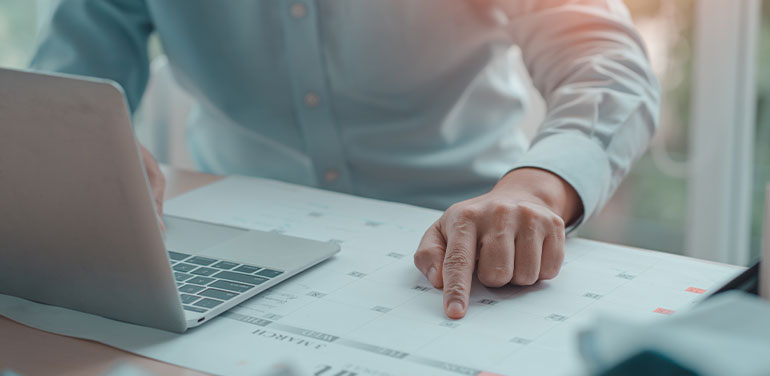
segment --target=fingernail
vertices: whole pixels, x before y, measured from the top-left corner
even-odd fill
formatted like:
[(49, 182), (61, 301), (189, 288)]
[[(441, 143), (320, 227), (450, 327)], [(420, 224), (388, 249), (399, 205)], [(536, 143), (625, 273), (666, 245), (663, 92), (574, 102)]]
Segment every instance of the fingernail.
[(435, 266), (431, 266), (433, 267), (430, 267), (427, 273), (427, 277), (430, 282), (435, 285), (436, 285), (435, 279), (437, 271), (436, 267)]
[(448, 304), (447, 309), (447, 315), (451, 318), (453, 318), (458, 319), (463, 317), (464, 315), (464, 308), (462, 303), (458, 301), (452, 301)]

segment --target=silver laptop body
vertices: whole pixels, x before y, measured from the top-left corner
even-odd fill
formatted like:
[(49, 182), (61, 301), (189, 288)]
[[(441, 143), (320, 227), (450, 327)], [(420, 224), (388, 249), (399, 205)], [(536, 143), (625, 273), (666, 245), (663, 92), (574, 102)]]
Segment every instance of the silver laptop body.
[(159, 224), (122, 90), (113, 81), (0, 69), (0, 293), (90, 313), (114, 319), (176, 332), (197, 326), (278, 283), (330, 257), (339, 251), (338, 245), (266, 232), (231, 227), (167, 216), (165, 239)]

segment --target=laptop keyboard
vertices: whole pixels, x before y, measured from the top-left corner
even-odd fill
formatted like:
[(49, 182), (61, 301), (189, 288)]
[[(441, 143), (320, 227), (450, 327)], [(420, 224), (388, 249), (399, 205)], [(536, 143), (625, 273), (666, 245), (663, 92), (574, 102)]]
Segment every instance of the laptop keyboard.
[(178, 252), (168, 251), (169, 256), (184, 310), (200, 313), (204, 313), (237, 296), (282, 274), (282, 271), (199, 256), (195, 256)]

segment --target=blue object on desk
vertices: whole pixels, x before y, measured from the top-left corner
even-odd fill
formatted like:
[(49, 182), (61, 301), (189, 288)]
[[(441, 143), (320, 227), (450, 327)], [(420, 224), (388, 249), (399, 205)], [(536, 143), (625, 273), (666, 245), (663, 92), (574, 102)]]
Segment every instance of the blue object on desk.
[(699, 374), (690, 369), (685, 367), (669, 357), (656, 351), (648, 350), (644, 350), (606, 371), (602, 372), (599, 376), (645, 376), (649, 375), (666, 376), (695, 376)]
[(705, 376), (731, 375), (736, 376), (765, 376), (770, 374), (770, 331), (770, 303), (753, 295), (736, 291), (728, 291), (696, 306), (690, 311), (679, 313), (667, 319), (642, 324), (609, 318), (603, 318), (592, 328), (581, 333), (579, 337), (580, 352), (590, 374), (603, 375), (627, 362), (644, 360), (664, 366), (663, 358), (654, 359), (648, 354), (639, 359), (633, 359), (646, 351), (663, 355), (685, 370), (691, 370), (695, 374)]

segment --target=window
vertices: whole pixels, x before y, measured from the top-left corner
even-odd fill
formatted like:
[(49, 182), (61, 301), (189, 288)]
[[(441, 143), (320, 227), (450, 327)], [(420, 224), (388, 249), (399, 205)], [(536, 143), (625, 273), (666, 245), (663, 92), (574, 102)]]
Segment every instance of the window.
[(659, 128), (648, 151), (635, 165), (607, 206), (581, 229), (580, 235), (588, 238), (683, 254), (685, 247), (688, 184), (687, 169), (693, 39), (694, 0), (669, 1), (665, 0), (626, 0), (637, 28), (645, 41), (653, 69), (661, 83), (663, 95)]
[(757, 79), (757, 108), (754, 151), (754, 165), (752, 189), (752, 204), (751, 237), (750, 248), (752, 252), (752, 259), (758, 258), (761, 245), (763, 214), (765, 199), (765, 186), (770, 183), (770, 1), (766, 0), (762, 2), (762, 18), (759, 39)]

